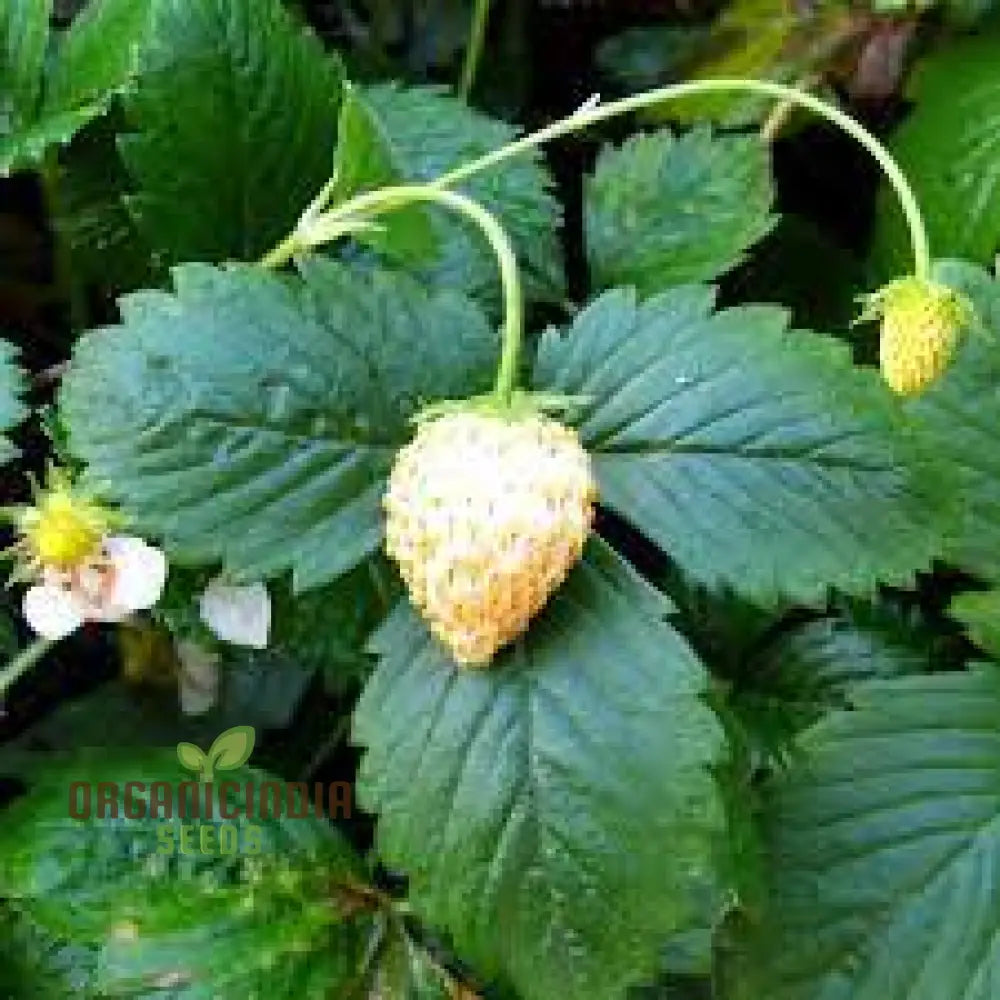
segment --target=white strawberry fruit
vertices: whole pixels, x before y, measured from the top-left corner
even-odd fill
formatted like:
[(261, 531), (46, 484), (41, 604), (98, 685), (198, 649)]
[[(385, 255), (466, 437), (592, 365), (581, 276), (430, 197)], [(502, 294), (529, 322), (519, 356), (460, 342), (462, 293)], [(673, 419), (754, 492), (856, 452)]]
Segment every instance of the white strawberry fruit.
[(461, 666), (487, 666), (499, 650), (523, 633), (581, 556), (593, 519), (596, 488), (589, 457), (574, 431), (539, 413), (518, 414), (456, 409), (420, 423), (414, 439), (396, 457), (385, 498), (387, 552), (397, 562), (411, 597), (433, 631)]

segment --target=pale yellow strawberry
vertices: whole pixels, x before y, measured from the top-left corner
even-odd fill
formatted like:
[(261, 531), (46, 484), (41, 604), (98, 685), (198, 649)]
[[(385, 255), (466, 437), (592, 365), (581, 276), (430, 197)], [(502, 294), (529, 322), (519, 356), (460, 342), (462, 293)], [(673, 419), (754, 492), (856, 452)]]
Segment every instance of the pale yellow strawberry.
[(874, 313), (881, 317), (880, 366), (885, 380), (896, 393), (910, 395), (919, 393), (944, 373), (955, 353), (962, 333), (970, 321), (971, 309), (958, 293), (944, 285), (915, 277), (908, 277), (892, 282), (873, 297), (871, 307)]
[(384, 500), (387, 552), (397, 562), (412, 599), (436, 635), (462, 666), (486, 666), (500, 649), (522, 634), (580, 557), (592, 523), (596, 490), (590, 461), (575, 432), (542, 414), (512, 415), (459, 410), (420, 423), (414, 440), (398, 453)]

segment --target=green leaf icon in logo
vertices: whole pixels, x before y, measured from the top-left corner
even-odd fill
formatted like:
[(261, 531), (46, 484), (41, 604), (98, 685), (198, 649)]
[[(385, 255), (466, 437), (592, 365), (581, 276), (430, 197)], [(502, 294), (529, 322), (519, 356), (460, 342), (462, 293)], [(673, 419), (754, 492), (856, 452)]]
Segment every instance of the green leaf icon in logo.
[(220, 734), (213, 743), (207, 754), (194, 744), (186, 742), (179, 743), (177, 749), (178, 760), (184, 768), (200, 773), (201, 781), (213, 782), (215, 770), (231, 770), (241, 767), (250, 759), (255, 743), (255, 729), (249, 726), (236, 726)]

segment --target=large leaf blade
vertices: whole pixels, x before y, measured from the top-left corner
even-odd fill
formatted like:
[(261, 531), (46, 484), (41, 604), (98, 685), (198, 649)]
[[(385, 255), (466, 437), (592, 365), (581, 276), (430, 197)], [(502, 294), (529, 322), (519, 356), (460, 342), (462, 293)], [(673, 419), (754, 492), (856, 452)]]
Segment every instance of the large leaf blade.
[(380, 543), (380, 502), (383, 480), (395, 452), (410, 436), (409, 417), (428, 399), (486, 390), (496, 358), (496, 339), (481, 313), (466, 299), (451, 293), (428, 294), (407, 276), (374, 272), (364, 276), (334, 262), (315, 259), (304, 267), (305, 280), (285, 280), (250, 265), (222, 269), (192, 264), (175, 270), (176, 293), (143, 292), (122, 300), (123, 325), (93, 332), (80, 341), (60, 399), (73, 450), (132, 516), (138, 529), (166, 539), (168, 548), (200, 564), (220, 559), (236, 577), (272, 576), (291, 566), (298, 589), (318, 585), (352, 568)]
[[(402, 183), (402, 175), (380, 121), (365, 101), (357, 87), (347, 86), (340, 114), (330, 205), (336, 206), (365, 191)], [(437, 245), (428, 217), (422, 205), (415, 204), (394, 210), (380, 218), (378, 225), (362, 229), (354, 235), (357, 239), (379, 251), (389, 258), (418, 267), (427, 264), (437, 253)]]
[[(407, 181), (426, 182), (502, 146), (516, 138), (516, 131), (508, 124), (484, 116), (437, 87), (404, 88), (388, 83), (361, 88), (361, 95), (379, 120), (395, 166)], [(550, 192), (552, 183), (539, 154), (519, 158), (481, 173), (458, 188), (495, 214), (507, 231), (524, 266), (526, 293), (537, 300), (558, 301), (564, 293), (565, 279), (558, 235), (561, 223), (560, 206)], [(495, 257), (476, 226), (442, 208), (427, 208), (440, 252), (421, 269), (422, 276), (445, 287), (460, 289), (478, 299), (493, 304), (500, 302), (498, 273)]]
[(642, 294), (651, 294), (678, 284), (711, 280), (740, 263), (746, 250), (769, 232), (776, 220), (770, 213), (773, 196), (767, 148), (754, 137), (714, 136), (709, 128), (698, 128), (678, 137), (669, 130), (634, 137), (618, 148), (604, 148), (585, 189), (587, 249), (593, 283), (599, 288), (633, 284)]
[(967, 295), (974, 307), (976, 319), (949, 370), (909, 406), (910, 414), (917, 422), (928, 452), (934, 456), (943, 480), (950, 484), (959, 512), (946, 537), (945, 554), (948, 560), (990, 580), (1000, 580), (1000, 461), (995, 444), (995, 430), (1000, 413), (1000, 285), (979, 268), (956, 262), (943, 262), (938, 265), (938, 276)]
[(143, 52), (140, 80), (125, 104), (131, 131), (120, 139), (123, 158), (139, 190), (129, 203), (142, 234), (166, 264), (194, 260), (256, 259), (286, 235), (331, 172), (343, 75), (338, 61), (324, 53), (318, 38), (304, 31), (279, 0), (233, 0), (222, 5), (213, 0), (163, 0), (157, 4), (151, 42)]
[(713, 839), (720, 824), (720, 808), (709, 769), (721, 746), (720, 726), (700, 699), (707, 678), (696, 658), (665, 621), (658, 597), (609, 551), (596, 543), (520, 644), (485, 672), (459, 671), (408, 607), (401, 606), (375, 638), (381, 660), (355, 712), (355, 739), (367, 747), (358, 786), (362, 803), (380, 813), (379, 846), (386, 859), (409, 873), (414, 906), (431, 922), (452, 932), (459, 950), (488, 970), (502, 968), (528, 1000), (568, 995), (584, 1000), (623, 996), (629, 982), (651, 971), (662, 940), (700, 917), (698, 895), (712, 876)]
[(54, 69), (47, 83), (42, 115), (55, 114), (90, 105), (101, 107), (115, 94), (123, 90), (133, 82), (139, 67), (140, 53), (145, 43), (155, 4), (145, 0), (91, 0), (76, 18), (62, 39)]
[(609, 291), (578, 316), (565, 338), (551, 330), (541, 345), (534, 383), (542, 389), (587, 397), (575, 417), (586, 445), (593, 453), (603, 501), (631, 520), (695, 578), (711, 586), (728, 585), (750, 598), (770, 601), (784, 595), (805, 602), (821, 600), (830, 586), (857, 593), (871, 590), (877, 581), (905, 581), (927, 564), (939, 548), (940, 503), (917, 468), (908, 433), (875, 373), (852, 368), (847, 348), (826, 337), (787, 329), (783, 311), (760, 305), (712, 313), (713, 291), (690, 285), (638, 304), (632, 290)]
[(934, 1000), (944, 997), (985, 1000), (993, 997), (1000, 970), (1000, 911), (992, 884), (1000, 852), (1000, 677), (988, 666), (971, 673), (941, 674), (870, 683), (853, 692), (854, 711), (835, 713), (806, 734), (792, 768), (775, 780), (766, 803), (767, 850), (772, 894), (763, 921), (750, 932), (748, 974), (736, 995), (791, 1000)]
[[(8, 114), (8, 128), (0, 128), (0, 175), (39, 164), (51, 147), (67, 144), (80, 129), (105, 112), (112, 98), (132, 85), (139, 67), (140, 52), (145, 44), (154, 5), (144, 0), (91, 0), (62, 36), (52, 70), (42, 91), (42, 69), (48, 37), (49, 0), (27, 3), (11, 0), (0, 17), (0, 54), (7, 29), (7, 47), (16, 42), (9, 55), (7, 78), (0, 74), (0, 93), (9, 92), (14, 114)], [(30, 17), (22, 16), (29, 7)]]

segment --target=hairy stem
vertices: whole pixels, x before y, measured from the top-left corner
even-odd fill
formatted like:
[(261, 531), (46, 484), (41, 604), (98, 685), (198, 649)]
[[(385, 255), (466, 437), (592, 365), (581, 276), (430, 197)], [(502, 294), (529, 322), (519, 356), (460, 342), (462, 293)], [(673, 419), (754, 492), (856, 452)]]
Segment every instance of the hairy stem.
[(456, 168), (431, 182), (433, 187), (450, 188), (512, 157), (536, 148), (553, 139), (577, 132), (597, 123), (654, 105), (709, 92), (756, 92), (805, 107), (835, 124), (866, 148), (877, 162), (897, 195), (909, 228), (917, 277), (927, 277), (930, 272), (931, 259), (926, 227), (913, 190), (899, 166), (882, 143), (857, 121), (837, 108), (809, 93), (778, 83), (748, 79), (706, 79), (686, 82), (655, 89), (604, 105), (589, 103), (575, 113)]

